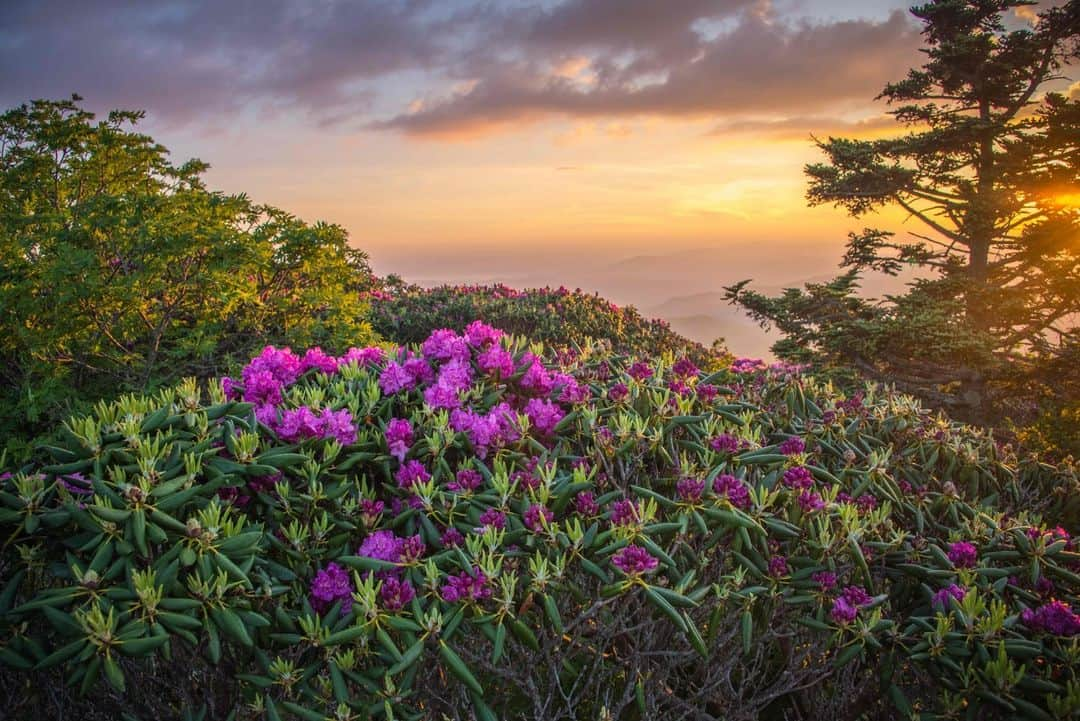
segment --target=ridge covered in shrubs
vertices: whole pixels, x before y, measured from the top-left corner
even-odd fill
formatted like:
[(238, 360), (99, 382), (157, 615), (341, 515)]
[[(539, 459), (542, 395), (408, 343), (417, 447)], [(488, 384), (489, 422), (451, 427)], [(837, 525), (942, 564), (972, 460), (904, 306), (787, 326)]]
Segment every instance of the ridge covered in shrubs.
[(502, 284), (484, 285), (445, 285), (427, 289), (391, 279), (383, 281), (383, 288), (370, 293), (370, 323), (380, 335), (390, 341), (402, 344), (421, 343), (435, 330), (449, 328), (459, 331), (478, 318), (509, 333), (524, 336), (553, 350), (583, 345), (590, 340), (608, 343), (614, 353), (621, 355), (659, 355), (667, 352), (685, 354), (704, 367), (709, 367), (719, 359), (730, 358), (721, 341), (716, 341), (711, 349), (684, 337), (672, 330), (665, 320), (644, 318), (634, 306), (620, 306), (596, 294), (559, 286), (518, 290)]
[(341, 357), (268, 348), (235, 378), (202, 390), (192, 381), (151, 396), (125, 396), (67, 424), (51, 464), (6, 474), (0, 494), (0, 606), (2, 682), (17, 714), (70, 712), (84, 693), (83, 717), (119, 707), (134, 717), (173, 718), (206, 702), (210, 718), (693, 719), (890, 717), (963, 718), (1068, 718), (1080, 709), (1080, 557), (1068, 532), (1080, 517), (1077, 469), (1018, 458), (989, 436), (926, 413), (910, 398), (873, 388), (847, 398), (791, 367), (742, 361), (708, 374), (690, 357), (624, 358), (589, 345), (556, 355), (479, 322), (460, 333), (443, 329), (399, 350), (355, 349)]

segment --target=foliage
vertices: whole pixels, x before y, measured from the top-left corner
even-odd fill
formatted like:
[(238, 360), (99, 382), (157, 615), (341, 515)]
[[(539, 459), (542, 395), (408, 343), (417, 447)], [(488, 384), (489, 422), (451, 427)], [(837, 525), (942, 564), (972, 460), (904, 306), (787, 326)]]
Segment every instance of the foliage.
[(384, 338), (402, 344), (422, 342), (432, 331), (441, 328), (462, 329), (473, 320), (479, 319), (553, 348), (574, 347), (590, 339), (608, 342), (616, 354), (645, 357), (670, 352), (685, 352), (698, 363), (711, 368), (730, 358), (719, 339), (710, 350), (675, 333), (665, 321), (645, 318), (632, 306), (620, 307), (597, 295), (562, 287), (518, 290), (500, 284), (487, 286), (442, 286), (430, 289), (404, 285), (391, 279), (385, 288), (372, 296), (371, 324)]
[[(75, 689), (104, 707), (164, 719), (204, 703), (213, 718), (717, 718), (850, 717), (906, 715), (912, 707), (954, 718), (1066, 718), (1080, 710), (1079, 555), (1057, 521), (1074, 528), (1080, 517), (1078, 469), (1019, 459), (986, 435), (925, 413), (913, 399), (874, 388), (847, 398), (790, 368), (744, 361), (707, 376), (685, 358), (629, 363), (590, 347), (546, 364), (522, 341), (475, 322), (462, 337), (446, 330), (387, 359), (378, 348), (354, 350), (342, 358), (267, 349), (236, 378), (200, 393), (194, 380), (149, 396), (125, 396), (69, 423), (48, 467), (26, 467), (4, 480), (0, 501), (0, 609), (2, 680), (18, 714), (76, 709)], [(189, 679), (209, 678), (213, 694)]]
[[(882, 140), (829, 139), (817, 142), (828, 161), (807, 166), (810, 204), (834, 203), (859, 218), (884, 206), (900, 207), (922, 226), (907, 241), (873, 227), (851, 235), (843, 265), (851, 270), (829, 284), (812, 284), (771, 299), (737, 284), (728, 295), (761, 322), (774, 324), (788, 336), (775, 348), (782, 357), (811, 361), (824, 366), (848, 366), (873, 379), (889, 381), (965, 418), (990, 422), (1016, 409), (1006, 407), (1021, 391), (1026, 398), (1055, 395), (1056, 375), (1049, 370), (1077, 340), (1080, 288), (1080, 100), (1047, 90), (1046, 83), (1059, 79), (1063, 64), (1080, 59), (1080, 3), (1073, 0), (1041, 12), (1032, 29), (1006, 30), (1006, 14), (1031, 3), (1016, 0), (937, 0), (911, 9), (924, 26), (926, 64), (886, 87), (881, 95), (892, 106), (890, 113), (908, 132)], [(860, 276), (870, 270), (893, 275), (912, 265), (923, 275), (904, 295), (873, 301), (855, 294)]]
[(207, 191), (201, 177), (208, 166), (196, 159), (174, 166), (165, 148), (132, 129), (144, 114), (117, 110), (99, 122), (74, 99), (67, 101), (39, 101), (0, 114), (0, 429), (4, 437), (27, 437), (81, 404), (124, 391), (175, 384), (181, 377), (219, 375), (250, 357), (265, 342), (342, 347), (347, 341), (372, 339), (359, 292), (372, 280), (365, 255), (349, 247), (344, 229), (329, 224), (307, 224), (273, 207), (256, 205), (244, 196)]

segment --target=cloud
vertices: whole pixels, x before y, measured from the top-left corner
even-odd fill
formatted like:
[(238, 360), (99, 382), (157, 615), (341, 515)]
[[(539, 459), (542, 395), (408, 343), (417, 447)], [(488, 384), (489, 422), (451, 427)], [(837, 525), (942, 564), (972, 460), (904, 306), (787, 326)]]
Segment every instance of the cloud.
[(897, 135), (905, 130), (892, 116), (886, 114), (858, 120), (849, 120), (825, 116), (799, 116), (777, 119), (760, 120), (756, 119), (728, 121), (720, 124), (709, 131), (708, 135), (723, 137), (745, 135), (776, 140), (788, 140), (807, 141), (813, 136), (823, 139), (829, 137), (839, 136), (862, 139), (869, 139)]
[[(441, 135), (482, 132), (505, 125), (526, 123), (552, 115), (577, 117), (654, 115), (670, 117), (733, 116), (779, 112), (815, 113), (845, 102), (869, 100), (889, 81), (918, 61), (919, 29), (901, 12), (895, 12), (883, 21), (848, 21), (825, 24), (788, 24), (760, 14), (741, 12), (734, 27), (710, 40), (699, 38), (694, 54), (659, 70), (650, 63), (648, 72), (638, 69), (633, 59), (620, 66), (611, 54), (594, 54), (591, 66), (598, 79), (586, 85), (545, 70), (542, 59), (510, 61), (487, 70), (468, 91), (426, 100), (418, 111), (402, 113), (373, 126), (418, 135)], [(645, 47), (642, 56), (658, 56), (656, 44)]]
[(365, 83), (393, 72), (443, 63), (447, 52), (440, 28), (453, 21), (428, 15), (430, 2), (419, 0), (361, 0), (345, 3), (307, 3), (284, 0), (192, 1), (165, 5), (134, 0), (107, 0), (92, 3), (81, 0), (8, 0), (0, 11), (0, 98), (9, 103), (37, 97), (56, 97), (78, 92), (96, 105), (148, 108), (167, 118), (183, 120), (198, 112), (245, 111), (254, 103), (267, 107), (297, 108), (318, 114), (340, 115), (368, 108), (373, 94)]
[(159, 121), (181, 123), (197, 118), (263, 117), (274, 112), (296, 112), (324, 124), (347, 124), (436, 138), (475, 136), (553, 116), (621, 121), (637, 116), (735, 118), (779, 112), (806, 115), (834, 113), (838, 103), (867, 100), (916, 60), (917, 27), (899, 11), (883, 21), (797, 22), (779, 16), (767, 0), (525, 0), (175, 0), (167, 4), (134, 0), (8, 0), (0, 4), (0, 102), (10, 105), (38, 97), (63, 97), (77, 91), (93, 108), (145, 108)]

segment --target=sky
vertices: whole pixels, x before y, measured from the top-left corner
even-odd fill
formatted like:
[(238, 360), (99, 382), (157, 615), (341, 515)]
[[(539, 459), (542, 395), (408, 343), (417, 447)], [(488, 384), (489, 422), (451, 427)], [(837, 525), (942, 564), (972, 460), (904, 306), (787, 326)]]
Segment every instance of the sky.
[[(847, 234), (868, 224), (831, 207), (806, 207), (804, 165), (821, 159), (811, 136), (871, 137), (891, 131), (879, 91), (919, 62), (919, 27), (900, 3), (886, 0), (263, 0), (153, 2), (145, 0), (6, 0), (0, 4), (0, 102), (4, 107), (77, 93), (97, 113), (117, 108), (146, 110), (142, 128), (171, 150), (177, 162), (196, 156), (210, 163), (208, 185), (287, 209), (301, 218), (342, 224), (379, 274), (396, 273), (415, 283), (500, 281), (518, 287), (562, 284), (594, 291), (662, 318), (701, 341), (722, 335), (737, 353), (767, 354), (768, 337), (722, 300), (722, 286), (750, 277), (765, 291), (834, 276)], [(904, 217), (888, 213), (871, 223), (904, 232)], [(872, 294), (896, 289), (868, 282)]]

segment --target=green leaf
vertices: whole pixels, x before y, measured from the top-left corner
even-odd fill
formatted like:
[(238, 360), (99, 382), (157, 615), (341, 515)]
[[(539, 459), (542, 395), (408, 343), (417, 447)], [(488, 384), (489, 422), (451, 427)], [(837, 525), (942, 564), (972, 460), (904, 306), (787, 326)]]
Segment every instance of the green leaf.
[(439, 649), (440, 655), (446, 664), (450, 671), (462, 681), (476, 694), (482, 696), (483, 694), (483, 689), (470, 670), (457, 653), (450, 648), (444, 641), (439, 640)]

